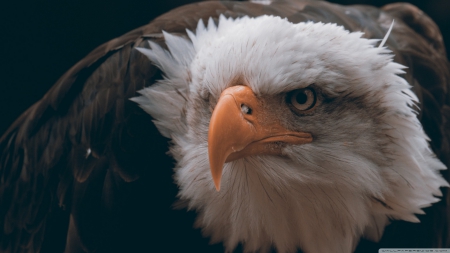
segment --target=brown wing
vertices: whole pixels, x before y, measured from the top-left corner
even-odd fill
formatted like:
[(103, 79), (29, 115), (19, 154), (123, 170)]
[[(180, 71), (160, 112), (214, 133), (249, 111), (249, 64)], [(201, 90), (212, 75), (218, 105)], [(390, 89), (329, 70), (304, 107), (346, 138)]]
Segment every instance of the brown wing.
[[(170, 219), (160, 219), (171, 213), (177, 213), (171, 209), (177, 190), (172, 179), (173, 160), (165, 154), (168, 150), (167, 140), (160, 135), (153, 124), (149, 115), (128, 99), (137, 95), (136, 91), (152, 84), (154, 80), (162, 78), (159, 72), (135, 47), (148, 47), (147, 39), (162, 43), (161, 34), (162, 29), (175, 33), (184, 31), (185, 27), (194, 27), (198, 18), (178, 16), (179, 10), (174, 10), (177, 20), (169, 15), (160, 19), (169, 21), (156, 21), (100, 46), (68, 71), (43, 98), (21, 115), (0, 140), (0, 252), (63, 252), (67, 240), (66, 252), (137, 252), (145, 247), (152, 249), (152, 243), (163, 242), (162, 238), (179, 238), (184, 235), (186, 244), (167, 245), (167, 249), (179, 251), (190, 245), (190, 239), (197, 235), (202, 245), (208, 246), (207, 240), (201, 238), (200, 233), (192, 235), (193, 214), (187, 214), (181, 217), (174, 216)], [(210, 3), (212, 10), (226, 7), (217, 3)], [(202, 14), (194, 4), (190, 9)]]
[[(396, 60), (408, 66), (406, 77), (423, 103), (420, 117), (432, 141), (432, 147), (444, 163), (449, 166), (449, 124), (447, 120), (450, 115), (447, 96), (448, 65), (438, 30), (430, 19), (409, 5), (387, 6), (382, 10), (366, 6), (343, 7), (320, 1), (280, 0), (266, 6), (245, 2), (206, 2), (181, 7), (163, 15), (147, 25), (100, 46), (66, 73), (43, 98), (23, 114), (4, 135), (0, 141), (0, 174), (1, 178), (0, 193), (0, 247), (5, 252), (38, 252), (42, 245), (42, 252), (62, 252), (67, 239), (67, 252), (140, 252), (162, 247), (168, 252), (192, 250), (199, 252), (223, 252), (221, 245), (208, 246), (208, 239), (202, 239), (199, 230), (191, 231), (195, 214), (172, 210), (171, 205), (177, 190), (171, 179), (173, 161), (165, 155), (168, 142), (159, 134), (148, 116), (128, 99), (136, 95), (136, 91), (153, 83), (160, 75), (159, 71), (134, 49), (137, 45), (147, 47), (146, 39), (162, 43), (161, 30), (185, 35), (185, 28), (193, 30), (199, 19), (217, 18), (221, 14), (233, 17), (269, 14), (287, 17), (291, 22), (316, 21), (339, 23), (352, 31), (364, 31), (369, 38), (382, 38), (394, 16), (397, 24), (387, 44), (396, 53)], [(362, 240), (357, 252), (370, 252), (382, 246), (429, 247), (448, 245), (448, 221), (447, 200), (428, 209), (420, 224), (396, 222), (388, 227), (380, 245)]]
[[(1, 177), (0, 194), (1, 232), (0, 239), (2, 252), (38, 252), (43, 242), (43, 252), (63, 252), (71, 213), (81, 232), (97, 234), (108, 227), (98, 225), (106, 221), (98, 217), (105, 207), (108, 198), (117, 199), (116, 193), (105, 191), (106, 184), (115, 184), (120, 189), (125, 182), (135, 180), (144, 168), (137, 161), (123, 168), (124, 161), (145, 154), (141, 149), (127, 146), (131, 142), (150, 152), (150, 158), (164, 155), (164, 145), (155, 146), (150, 140), (157, 141), (164, 144), (164, 140), (153, 132), (150, 119), (128, 100), (139, 89), (143, 88), (146, 82), (151, 82), (157, 72), (146, 60), (133, 50), (144, 30), (138, 29), (118, 39), (112, 41), (98, 48), (66, 73), (43, 98), (27, 110), (10, 128), (1, 139), (1, 155), (0, 172)], [(87, 248), (96, 247), (100, 243), (88, 241), (83, 234), (81, 239)], [(147, 130), (137, 123), (133, 129), (132, 121), (139, 121), (149, 126)], [(114, 149), (112, 143), (119, 144)], [(89, 148), (91, 153), (87, 154)]]

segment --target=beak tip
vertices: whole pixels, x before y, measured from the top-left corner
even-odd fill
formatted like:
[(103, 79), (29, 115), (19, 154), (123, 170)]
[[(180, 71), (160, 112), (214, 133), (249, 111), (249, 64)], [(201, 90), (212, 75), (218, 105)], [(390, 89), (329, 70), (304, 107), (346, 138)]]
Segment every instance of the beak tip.
[(224, 157), (219, 157), (219, 159), (214, 159), (218, 157), (215, 157), (210, 154), (214, 154), (211, 152), (209, 152), (210, 156), (210, 168), (212, 179), (213, 182), (217, 192), (221, 191), (220, 190), (221, 180), (222, 176), (223, 166), (225, 162), (226, 156)]
[(220, 191), (221, 179), (220, 177), (217, 178), (216, 176), (214, 179), (213, 177), (214, 184), (217, 192), (218, 192)]

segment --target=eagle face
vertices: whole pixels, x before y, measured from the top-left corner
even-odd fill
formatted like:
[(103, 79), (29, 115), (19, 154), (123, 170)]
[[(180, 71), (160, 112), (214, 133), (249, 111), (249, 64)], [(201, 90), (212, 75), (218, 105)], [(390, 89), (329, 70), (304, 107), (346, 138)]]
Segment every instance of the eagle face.
[(215, 242), (223, 242), (229, 251), (241, 243), (246, 251), (269, 251), (273, 246), (280, 252), (294, 252), (299, 248), (307, 252), (351, 252), (362, 235), (375, 241), (379, 239), (390, 218), (418, 222), (415, 213), (424, 213), (421, 209), (439, 200), (439, 187), (448, 185), (437, 171), (446, 169), (428, 147), (427, 139), (414, 110), (417, 100), (406, 81), (398, 75), (404, 67), (392, 61), (392, 54), (387, 48), (374, 47), (378, 40), (361, 39), (362, 33), (351, 33), (333, 24), (311, 23), (293, 24), (284, 19), (268, 16), (253, 18), (227, 19), (222, 16), (217, 27), (211, 19), (206, 27), (200, 21), (195, 34), (188, 31), (190, 40), (164, 33), (169, 52), (151, 42), (151, 49), (138, 49), (164, 72), (166, 78), (154, 85), (141, 91), (142, 96), (133, 99), (155, 119), (155, 123), (161, 133), (173, 141), (171, 153), (177, 161), (175, 178), (180, 188), (179, 198), (187, 203), (187, 208), (198, 210), (197, 226)]

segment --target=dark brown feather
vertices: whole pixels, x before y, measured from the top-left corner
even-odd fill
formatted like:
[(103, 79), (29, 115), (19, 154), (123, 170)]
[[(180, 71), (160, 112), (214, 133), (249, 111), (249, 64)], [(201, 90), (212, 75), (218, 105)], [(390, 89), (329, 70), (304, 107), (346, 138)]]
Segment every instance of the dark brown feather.
[[(203, 2), (180, 7), (159, 17), (147, 25), (132, 31), (97, 48), (62, 76), (43, 98), (21, 115), (0, 140), (0, 252), (62, 252), (65, 246), (67, 252), (131, 252), (152, 251), (156, 245), (162, 245), (167, 252), (193, 250), (197, 252), (224, 252), (221, 245), (208, 246), (208, 239), (202, 239), (199, 231), (191, 229), (195, 214), (170, 209), (177, 191), (171, 179), (173, 160), (165, 155), (169, 141), (161, 136), (151, 121), (151, 117), (129, 100), (137, 91), (161, 78), (161, 72), (150, 64), (148, 59), (135, 50), (137, 46), (148, 48), (147, 39), (163, 45), (162, 30), (185, 36), (185, 29), (194, 30), (199, 19), (217, 18), (221, 13), (228, 17), (275, 15), (288, 18), (292, 22), (317, 21), (338, 23), (351, 31), (363, 31), (367, 38), (383, 38), (392, 20), (397, 22), (386, 45), (394, 51), (396, 61), (409, 67), (405, 76), (422, 102), (419, 117), (431, 141), (431, 148), (446, 165), (450, 167), (450, 100), (448, 96), (449, 69), (441, 34), (432, 20), (414, 6), (407, 4), (388, 5), (380, 9), (368, 6), (340, 6), (321, 1), (279, 0), (267, 6), (246, 2)], [(444, 189), (444, 201), (426, 209), (427, 215), (420, 217), (422, 222), (418, 224), (395, 221), (387, 228), (380, 244), (362, 240), (356, 252), (376, 252), (381, 247), (450, 247), (449, 221), (450, 217), (448, 189)], [(167, 239), (173, 243), (166, 244)]]

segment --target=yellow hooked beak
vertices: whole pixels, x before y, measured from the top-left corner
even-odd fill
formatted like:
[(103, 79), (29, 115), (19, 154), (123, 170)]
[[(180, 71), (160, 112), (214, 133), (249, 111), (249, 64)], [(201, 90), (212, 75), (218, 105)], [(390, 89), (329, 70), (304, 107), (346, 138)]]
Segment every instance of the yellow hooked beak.
[(219, 191), (224, 163), (236, 160), (247, 156), (256, 155), (281, 155), (281, 145), (273, 145), (278, 143), (295, 144), (302, 144), (311, 143), (313, 139), (310, 133), (290, 131), (280, 124), (275, 116), (270, 114), (262, 107), (261, 103), (251, 89), (246, 86), (239, 85), (228, 88), (223, 91), (214, 110), (210, 121), (208, 137), (208, 148), (210, 167), (214, 183), (217, 191)]

